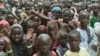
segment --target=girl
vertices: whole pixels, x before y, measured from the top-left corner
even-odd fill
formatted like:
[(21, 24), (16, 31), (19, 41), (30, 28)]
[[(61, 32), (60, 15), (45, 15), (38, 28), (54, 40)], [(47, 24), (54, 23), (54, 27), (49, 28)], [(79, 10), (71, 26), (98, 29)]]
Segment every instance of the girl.
[(11, 27), (11, 31), (10, 38), (13, 51), (13, 55), (16, 56), (31, 56), (32, 54), (32, 42), (31, 44), (30, 40), (32, 36), (27, 36), (26, 40), (27, 39), (26, 43), (23, 39), (23, 30), (22, 26), (18, 25), (20, 24), (15, 24)]

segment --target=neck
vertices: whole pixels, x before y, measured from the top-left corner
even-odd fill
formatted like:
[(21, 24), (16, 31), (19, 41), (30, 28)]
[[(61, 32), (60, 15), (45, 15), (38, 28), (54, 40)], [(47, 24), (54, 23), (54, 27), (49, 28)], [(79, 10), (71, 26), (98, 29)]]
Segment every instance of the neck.
[(79, 46), (78, 48), (71, 48), (71, 51), (74, 52), (79, 52), (80, 50)]
[(3, 50), (0, 50), (0, 52), (3, 52)]
[(45, 53), (41, 52), (40, 52), (39, 56), (49, 56), (49, 51)]
[(84, 30), (87, 30), (87, 26), (81, 26), (80, 28)]
[(60, 46), (64, 47), (62, 48), (68, 48), (66, 44)]

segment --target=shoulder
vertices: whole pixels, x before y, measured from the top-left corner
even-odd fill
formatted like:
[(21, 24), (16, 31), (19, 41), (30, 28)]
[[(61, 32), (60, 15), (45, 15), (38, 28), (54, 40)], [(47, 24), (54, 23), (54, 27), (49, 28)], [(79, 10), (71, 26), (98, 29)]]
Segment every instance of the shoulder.
[(71, 53), (71, 51), (69, 50), (67, 50), (64, 55), (65, 56), (69, 56)]
[(90, 26), (88, 26), (89, 30), (93, 32), (94, 32), (94, 29)]
[(86, 48), (82, 47), (80, 47), (80, 50), (86, 50)]
[(87, 52), (87, 49), (83, 47), (80, 47), (80, 51), (83, 52)]
[(38, 56), (38, 53), (34, 53), (36, 54), (33, 54), (33, 56)]
[(52, 51), (52, 56), (57, 56), (56, 52)]

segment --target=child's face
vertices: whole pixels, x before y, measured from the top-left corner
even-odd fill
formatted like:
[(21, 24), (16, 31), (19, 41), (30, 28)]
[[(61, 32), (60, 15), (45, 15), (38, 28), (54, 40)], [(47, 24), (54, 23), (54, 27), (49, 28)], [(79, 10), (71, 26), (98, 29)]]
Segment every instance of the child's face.
[(16, 43), (18, 43), (22, 40), (23, 32), (20, 28), (16, 27), (17, 28), (12, 28), (11, 35), (12, 42), (13, 41)]
[(34, 28), (27, 28), (27, 33), (33, 33), (34, 32)]
[(100, 9), (100, 5), (97, 3), (92, 4), (95, 5), (91, 8), (93, 8), (94, 15), (97, 16), (97, 12), (98, 13)]
[(63, 35), (65, 36), (60, 36), (59, 41), (61, 45), (66, 45), (67, 41), (68, 41), (67, 36), (68, 35)]
[(56, 25), (52, 24), (51, 23), (48, 27), (48, 29), (50, 32), (55, 33), (56, 31)]
[(34, 9), (37, 11), (39, 9), (38, 5), (34, 5)]
[(68, 22), (68, 21), (72, 20), (71, 16), (72, 18), (70, 11), (66, 11), (62, 14), (62, 18), (63, 16), (64, 21)]
[(35, 21), (37, 25), (40, 25), (41, 23), (41, 21), (39, 17), (34, 17), (34, 23)]
[(61, 11), (57, 11), (52, 14), (57, 18), (61, 18), (61, 13), (62, 15)]
[(39, 42), (40, 44), (39, 43), (40, 51), (44, 53), (45, 53), (49, 51), (51, 46), (51, 44), (50, 39), (46, 40), (43, 40)]
[(71, 34), (73, 35), (69, 36), (69, 43), (72, 50), (75, 50), (79, 48), (80, 40), (79, 38), (81, 38), (75, 34)]
[(100, 19), (100, 12), (99, 12), (97, 17), (98, 19), (99, 21)]
[(89, 21), (89, 15), (85, 15), (81, 16), (79, 20), (81, 24), (81, 26), (87, 27), (86, 26), (88, 25)]
[(44, 7), (44, 12), (46, 13), (50, 11), (50, 7)]
[(4, 40), (0, 40), (0, 50), (3, 50), (5, 46), (5, 44)]

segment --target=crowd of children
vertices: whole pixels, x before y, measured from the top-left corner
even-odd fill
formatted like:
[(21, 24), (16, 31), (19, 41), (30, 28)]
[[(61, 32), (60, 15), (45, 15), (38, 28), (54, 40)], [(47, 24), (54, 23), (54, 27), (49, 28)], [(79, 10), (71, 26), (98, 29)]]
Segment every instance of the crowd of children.
[(99, 31), (100, 25), (100, 1), (98, 0), (59, 0), (0, 0), (0, 56), (100, 56), (100, 29)]

